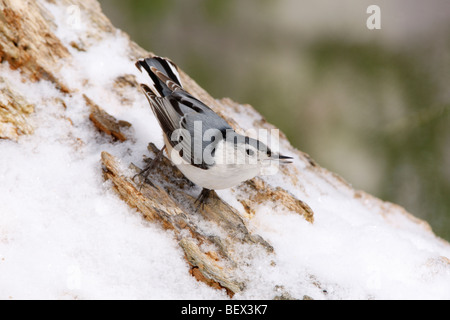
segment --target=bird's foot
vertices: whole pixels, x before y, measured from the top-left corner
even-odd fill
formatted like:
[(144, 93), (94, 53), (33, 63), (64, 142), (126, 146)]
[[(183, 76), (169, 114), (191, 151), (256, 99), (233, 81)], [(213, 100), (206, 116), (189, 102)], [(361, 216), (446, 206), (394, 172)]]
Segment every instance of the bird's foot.
[(199, 196), (195, 201), (196, 208), (197, 210), (201, 208), (202, 209), (204, 209), (204, 207), (208, 202), (210, 198), (215, 192), (216, 191), (204, 188), (203, 188)]
[(150, 184), (152, 187), (156, 188), (156, 187), (151, 181), (147, 179), (149, 174), (151, 170), (153, 170), (156, 165), (161, 159), (164, 153), (166, 146), (164, 146), (157, 154), (153, 160), (142, 170), (137, 174), (133, 176), (132, 180), (133, 180), (138, 176), (142, 178), (138, 185), (139, 187), (139, 191), (141, 191), (143, 185), (146, 183)]

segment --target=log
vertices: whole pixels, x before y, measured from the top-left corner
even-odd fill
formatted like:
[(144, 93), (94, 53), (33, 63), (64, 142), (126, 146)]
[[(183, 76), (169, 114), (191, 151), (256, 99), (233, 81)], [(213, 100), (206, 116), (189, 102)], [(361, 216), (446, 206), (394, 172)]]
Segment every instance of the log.
[(34, 105), (28, 102), (26, 98), (18, 92), (11, 88), (7, 80), (7, 79), (0, 78), (0, 139), (10, 139), (16, 141), (20, 135), (33, 133), (33, 128), (29, 121), (29, 117), (34, 111)]
[[(237, 248), (243, 245), (269, 256), (276, 254), (271, 243), (251, 230), (249, 226), (260, 205), (298, 215), (312, 226), (315, 220), (313, 209), (299, 195), (308, 193), (310, 187), (321, 189), (311, 181), (318, 180), (327, 187), (338, 191), (346, 201), (356, 201), (363, 207), (371, 206), (386, 222), (394, 224), (392, 217), (400, 215), (406, 220), (433, 234), (427, 222), (418, 219), (399, 206), (382, 201), (362, 191), (355, 190), (340, 177), (321, 167), (305, 153), (292, 147), (285, 136), (281, 133), (280, 146), (296, 159), (298, 165), (282, 167), (279, 175), (291, 185), (288, 190), (260, 177), (252, 179), (232, 189), (232, 194), (243, 209), (239, 210), (215, 195), (204, 207), (198, 208), (193, 204), (200, 189), (195, 187), (165, 156), (152, 172), (147, 183), (138, 177), (133, 178), (141, 169), (131, 163), (124, 164), (123, 160), (107, 152), (100, 153), (102, 168), (98, 171), (111, 185), (123, 201), (140, 212), (145, 219), (159, 224), (174, 233), (190, 267), (189, 273), (197, 279), (232, 296), (246, 289), (246, 274), (241, 274), (243, 261)], [(90, 122), (103, 134), (111, 137), (111, 144), (135, 139), (131, 130), (132, 124), (120, 120), (107, 113), (102, 105), (67, 82), (61, 72), (64, 63), (72, 58), (71, 51), (88, 52), (95, 41), (117, 34), (128, 38), (127, 50), (130, 63), (136, 59), (155, 55), (144, 50), (111, 24), (95, 0), (68, 0), (58, 1), (58, 5), (81, 10), (91, 26), (82, 32), (74, 31), (68, 48), (57, 35), (56, 17), (39, 1), (1, 0), (0, 5), (0, 62), (7, 63), (12, 70), (17, 70), (30, 81), (48, 80), (65, 96), (60, 103), (64, 105), (74, 94), (82, 94), (90, 116), (85, 121)], [(0, 138), (17, 141), (21, 135), (32, 135), (34, 130), (30, 117), (36, 108), (28, 101), (26, 92), (18, 92), (9, 86), (7, 77), (0, 75)], [(239, 132), (250, 128), (241, 128), (238, 119), (242, 113), (253, 120), (251, 127), (270, 130), (276, 128), (265, 120), (253, 107), (237, 103), (228, 98), (218, 100), (213, 98), (181, 69), (182, 82), (189, 92), (203, 101), (223, 117)], [(126, 96), (130, 89), (139, 96), (135, 76), (125, 73), (112, 80), (117, 100), (125, 109), (130, 100)], [(275, 286), (276, 299), (294, 298), (280, 286)], [(148, 147), (149, 155), (155, 155), (158, 149), (151, 142)], [(311, 274), (311, 283), (320, 288), (320, 282)], [(448, 258), (442, 257), (435, 263), (448, 264)], [(46, 2), (55, 5), (55, 1)]]

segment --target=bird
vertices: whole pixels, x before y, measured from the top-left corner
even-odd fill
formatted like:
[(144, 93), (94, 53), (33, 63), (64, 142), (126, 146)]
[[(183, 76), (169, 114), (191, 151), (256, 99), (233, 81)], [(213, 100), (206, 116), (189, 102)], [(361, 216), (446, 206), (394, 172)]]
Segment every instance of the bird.
[(272, 152), (266, 144), (258, 140), (238, 133), (220, 116), (204, 103), (184, 89), (182, 84), (178, 66), (169, 59), (157, 56), (138, 60), (135, 64), (139, 71), (148, 73), (149, 83), (140, 83), (140, 87), (146, 97), (163, 133), (164, 145), (153, 160), (139, 174), (146, 182), (149, 173), (161, 158), (165, 149), (169, 158), (188, 180), (203, 189), (195, 202), (198, 206), (204, 206), (215, 191), (230, 188), (259, 175), (262, 168), (275, 161), (282, 164), (292, 163), (293, 158)]

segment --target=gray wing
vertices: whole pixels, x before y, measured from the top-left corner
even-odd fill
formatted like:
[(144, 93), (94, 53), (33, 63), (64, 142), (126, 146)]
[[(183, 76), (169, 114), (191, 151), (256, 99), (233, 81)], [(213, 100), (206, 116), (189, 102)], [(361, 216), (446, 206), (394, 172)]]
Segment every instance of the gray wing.
[(181, 150), (180, 155), (188, 162), (197, 167), (205, 169), (214, 164), (211, 158), (207, 156), (214, 155), (214, 148), (220, 140), (225, 138), (227, 130), (233, 130), (227, 122), (202, 102), (177, 86), (172, 93), (163, 97), (158, 97), (145, 85), (141, 85), (146, 95), (163, 131), (172, 147), (177, 150)]

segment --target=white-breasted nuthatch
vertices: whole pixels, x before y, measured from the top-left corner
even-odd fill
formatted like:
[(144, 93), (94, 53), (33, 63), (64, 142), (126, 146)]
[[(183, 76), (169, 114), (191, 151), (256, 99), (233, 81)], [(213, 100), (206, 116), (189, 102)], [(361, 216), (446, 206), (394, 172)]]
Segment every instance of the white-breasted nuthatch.
[(149, 171), (161, 157), (165, 148), (170, 159), (186, 177), (195, 184), (203, 188), (197, 202), (203, 205), (207, 200), (211, 191), (233, 187), (260, 174), (262, 168), (273, 161), (280, 163), (291, 163), (293, 158), (274, 153), (261, 141), (236, 133), (226, 121), (202, 102), (183, 89), (177, 66), (169, 60), (161, 57), (154, 57), (137, 61), (136, 66), (140, 71), (145, 70), (151, 78), (150, 88), (147, 84), (139, 84), (147, 98), (163, 132), (165, 145), (150, 165), (143, 169), (139, 175), (145, 175), (144, 181)]

